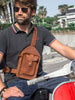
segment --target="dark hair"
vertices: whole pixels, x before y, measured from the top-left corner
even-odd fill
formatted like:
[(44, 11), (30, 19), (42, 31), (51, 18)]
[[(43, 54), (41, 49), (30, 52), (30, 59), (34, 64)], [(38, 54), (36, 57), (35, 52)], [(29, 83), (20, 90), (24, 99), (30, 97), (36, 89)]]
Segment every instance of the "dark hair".
[(33, 12), (34, 8), (36, 11), (37, 5), (37, 0), (14, 0), (14, 6), (17, 2), (18, 3), (21, 5), (26, 5), (24, 6), (30, 7), (30, 8)]

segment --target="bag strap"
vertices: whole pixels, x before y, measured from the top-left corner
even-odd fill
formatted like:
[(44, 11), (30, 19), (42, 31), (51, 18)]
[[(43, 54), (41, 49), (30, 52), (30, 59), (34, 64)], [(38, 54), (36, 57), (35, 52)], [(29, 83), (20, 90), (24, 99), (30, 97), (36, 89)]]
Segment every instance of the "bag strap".
[(33, 36), (31, 44), (31, 46), (34, 46), (35, 47), (37, 35), (37, 28), (35, 27), (33, 32)]

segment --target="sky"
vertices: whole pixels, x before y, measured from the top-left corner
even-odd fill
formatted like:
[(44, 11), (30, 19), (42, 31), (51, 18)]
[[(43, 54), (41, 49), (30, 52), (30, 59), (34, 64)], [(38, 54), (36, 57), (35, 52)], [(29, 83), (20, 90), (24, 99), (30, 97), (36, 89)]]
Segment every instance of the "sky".
[(37, 8), (38, 10), (39, 6), (44, 6), (47, 10), (47, 16), (53, 17), (54, 16), (57, 14), (60, 14), (60, 12), (58, 8), (59, 5), (67, 4), (68, 6), (73, 5), (75, 5), (75, 0), (37, 0), (37, 4), (38, 4)]

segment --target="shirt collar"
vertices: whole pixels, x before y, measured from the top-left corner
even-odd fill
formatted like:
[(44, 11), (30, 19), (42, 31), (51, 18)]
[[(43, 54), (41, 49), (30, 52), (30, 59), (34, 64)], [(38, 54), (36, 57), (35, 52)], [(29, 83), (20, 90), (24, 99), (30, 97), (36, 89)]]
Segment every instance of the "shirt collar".
[[(14, 33), (17, 34), (21, 32), (22, 32), (22, 31), (18, 29), (15, 25), (16, 24), (12, 24), (11, 27)], [(28, 34), (30, 34), (33, 29), (34, 29), (35, 25), (31, 23), (31, 27)]]

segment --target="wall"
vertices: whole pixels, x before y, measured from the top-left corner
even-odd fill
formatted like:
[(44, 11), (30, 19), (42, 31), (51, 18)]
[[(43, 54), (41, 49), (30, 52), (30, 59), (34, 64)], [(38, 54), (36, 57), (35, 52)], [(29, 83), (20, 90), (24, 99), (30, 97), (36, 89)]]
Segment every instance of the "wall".
[(62, 35), (64, 34), (56, 34), (53, 36), (55, 36), (57, 40), (58, 40), (62, 43), (71, 47), (75, 47), (75, 34), (68, 34), (70, 35), (66, 34)]

